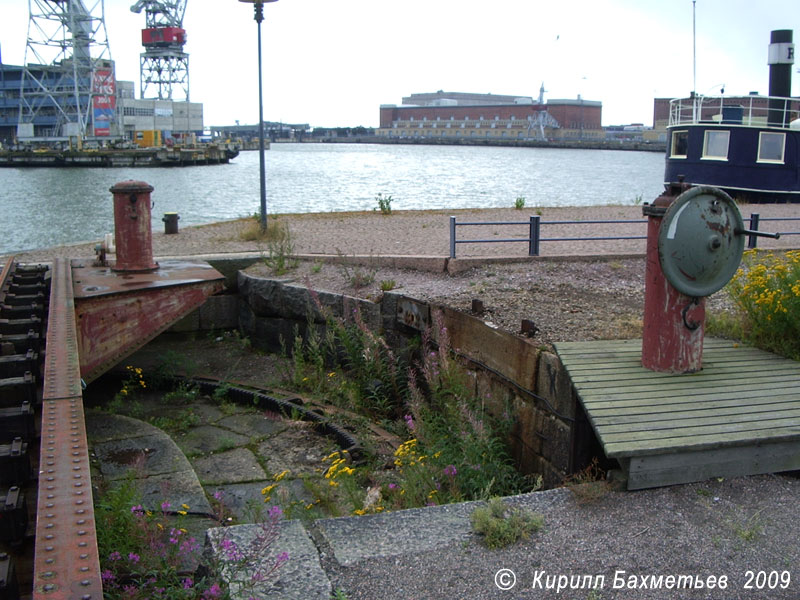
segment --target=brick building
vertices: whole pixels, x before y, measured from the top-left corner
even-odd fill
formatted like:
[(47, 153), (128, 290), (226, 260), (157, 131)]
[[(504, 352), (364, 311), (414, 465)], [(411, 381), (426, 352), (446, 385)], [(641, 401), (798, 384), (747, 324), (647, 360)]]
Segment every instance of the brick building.
[(581, 99), (542, 101), (543, 91), (537, 101), (533, 97), (439, 91), (434, 93), (422, 93), (403, 98), (403, 105), (381, 105), (378, 136), (402, 138), (462, 138), (499, 140), (506, 139), (602, 140), (604, 136), (602, 125), (602, 102)]

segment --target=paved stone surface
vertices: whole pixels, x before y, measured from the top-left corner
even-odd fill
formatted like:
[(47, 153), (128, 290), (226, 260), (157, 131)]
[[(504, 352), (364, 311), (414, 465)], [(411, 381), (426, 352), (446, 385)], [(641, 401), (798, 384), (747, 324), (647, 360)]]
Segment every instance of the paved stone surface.
[(471, 530), (469, 515), (480, 503), (464, 503), (368, 515), (358, 518), (349, 517), (317, 520), (314, 525), (331, 548), (336, 560), (340, 565), (349, 566), (370, 558), (399, 556), (404, 554), (428, 551), (469, 539)]
[[(296, 520), (282, 521), (280, 538), (261, 556), (263, 565), (272, 565), (277, 554), (287, 551), (290, 558), (271, 583), (256, 592), (256, 598), (328, 600), (337, 589), (349, 600), (495, 600), (583, 600), (594, 599), (681, 600), (688, 598), (718, 600), (796, 600), (800, 595), (800, 545), (797, 540), (797, 507), (800, 502), (800, 479), (796, 476), (768, 475), (733, 479), (714, 479), (694, 484), (633, 492), (604, 491), (595, 496), (563, 488), (504, 499), (544, 515), (544, 530), (510, 547), (488, 551), (471, 531), (469, 517), (477, 502), (364, 516), (320, 520), (306, 525)], [(103, 466), (103, 457), (118, 449), (132, 457), (136, 448), (167, 448), (169, 444), (154, 441), (154, 428), (130, 418), (90, 415), (88, 427), (105, 451), (97, 453), (101, 468), (115, 472), (118, 467)], [(184, 494), (191, 485), (191, 472), (175, 471), (169, 474), (151, 474), (145, 481), (152, 502), (170, 501), (174, 507), (186, 502), (192, 512), (201, 512), (203, 489), (196, 483), (197, 497)], [(705, 582), (703, 589), (631, 588), (613, 588), (615, 576), (625, 581), (683, 575)], [(259, 490), (272, 481), (261, 469), (263, 480), (208, 486), (209, 493), (221, 488), (228, 496), (226, 502), (243, 508), (249, 498), (264, 503)], [(211, 458), (225, 458), (206, 465), (216, 472), (253, 472), (254, 457), (244, 447)], [(748, 571), (785, 574), (791, 579), (787, 588), (745, 589)], [(258, 524), (223, 528), (226, 536), (244, 546), (258, 534)], [(304, 481), (288, 477), (280, 482), (287, 495), (301, 499)], [(495, 581), (502, 569), (517, 579), (512, 590), (500, 590)], [(194, 535), (214, 521), (196, 517), (189, 526)], [(598, 587), (556, 590), (557, 580), (566, 586), (578, 580)], [(726, 577), (727, 589), (711, 588), (705, 584), (711, 578)]]
[[(278, 555), (284, 552), (288, 552), (289, 560), (283, 564), (277, 572), (277, 577), (256, 587), (252, 592), (234, 594), (234, 598), (246, 599), (251, 596), (261, 599), (300, 600), (329, 600), (332, 592), (330, 582), (321, 565), (317, 549), (307, 531), (299, 521), (283, 521), (280, 525), (280, 535), (277, 541), (260, 557), (259, 568), (266, 571), (274, 564)], [(258, 525), (244, 525), (232, 527), (212, 529), (208, 531), (207, 542), (212, 551), (219, 557), (224, 555), (220, 548), (220, 543), (225, 540), (235, 543), (238, 548), (243, 549), (248, 547), (259, 533)]]
[(284, 431), (287, 427), (286, 422), (265, 416), (265, 413), (253, 412), (248, 412), (243, 414), (237, 414), (222, 418), (217, 421), (217, 425), (238, 433), (249, 438), (260, 438), (274, 435)]
[(267, 479), (267, 475), (259, 464), (252, 452), (246, 448), (235, 448), (228, 451), (208, 456), (199, 457), (193, 460), (194, 467), (201, 482), (207, 485), (248, 482)]
[(187, 455), (206, 454), (218, 451), (224, 448), (230, 449), (230, 448), (247, 444), (250, 440), (249, 436), (242, 435), (226, 429), (212, 425), (203, 425), (193, 428), (188, 432), (178, 438), (177, 443)]
[(168, 500), (175, 508), (186, 503), (194, 514), (211, 514), (211, 509), (203, 489), (190, 463), (172, 439), (161, 430), (141, 421), (123, 416), (90, 411), (87, 415), (87, 430), (92, 450), (96, 457), (103, 476), (112, 481), (126, 478), (132, 470), (145, 507), (151, 510), (158, 510), (162, 502)]

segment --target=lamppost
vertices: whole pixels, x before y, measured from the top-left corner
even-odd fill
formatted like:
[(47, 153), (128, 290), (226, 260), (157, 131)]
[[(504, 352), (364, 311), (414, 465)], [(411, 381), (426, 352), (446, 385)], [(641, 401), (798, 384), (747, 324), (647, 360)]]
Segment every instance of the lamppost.
[(263, 103), (262, 67), (261, 32), (261, 24), (263, 20), (263, 4), (278, 1), (276, 0), (238, 0), (242, 2), (254, 4), (254, 19), (257, 23), (258, 37), (258, 76), (259, 98), (259, 147), (260, 169), (260, 224), (262, 232), (266, 232), (267, 226), (266, 187), (265, 157), (264, 136)]

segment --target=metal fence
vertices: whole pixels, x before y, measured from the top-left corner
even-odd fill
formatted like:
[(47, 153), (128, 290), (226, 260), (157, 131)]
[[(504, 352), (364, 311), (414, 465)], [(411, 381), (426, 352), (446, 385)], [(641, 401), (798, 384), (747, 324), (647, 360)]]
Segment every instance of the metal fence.
[[(641, 240), (646, 239), (647, 235), (623, 236), (555, 237), (542, 237), (542, 226), (572, 225), (625, 224), (639, 224), (646, 225), (648, 219), (624, 220), (592, 220), (570, 221), (543, 221), (539, 215), (529, 216), (529, 221), (457, 222), (456, 216), (450, 216), (449, 228), (450, 234), (450, 258), (456, 258), (456, 244), (505, 243), (528, 243), (528, 256), (539, 256), (541, 242), (630, 240)], [(526, 226), (528, 230), (528, 237), (482, 239), (458, 239), (456, 233), (458, 227), (468, 227), (471, 226)], [(795, 222), (800, 221), (800, 217), (786, 217), (760, 218), (759, 213), (751, 213), (749, 220), (749, 231), (759, 231), (759, 224), (767, 222)], [(758, 235), (748, 235), (747, 248), (756, 248)], [(800, 231), (780, 231), (781, 236), (800, 235)]]

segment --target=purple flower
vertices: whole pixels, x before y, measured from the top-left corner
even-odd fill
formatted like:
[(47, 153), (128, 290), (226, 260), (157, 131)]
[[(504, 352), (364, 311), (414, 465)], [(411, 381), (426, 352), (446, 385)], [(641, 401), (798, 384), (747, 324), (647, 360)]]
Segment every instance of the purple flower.
[(185, 578), (183, 582), (183, 589), (187, 590), (192, 588), (194, 584), (193, 580), (190, 578)]
[(214, 492), (213, 496), (217, 501), (221, 501), (223, 499), (224, 495), (224, 491), (222, 490), (218, 490)]
[(140, 516), (144, 514), (144, 509), (142, 505), (138, 505), (131, 507), (131, 513), (135, 515)]
[(404, 419), (408, 428), (411, 432), (415, 430), (415, 424), (412, 416), (410, 415), (404, 415)]
[(280, 506), (274, 505), (269, 509), (268, 514), (270, 518), (274, 520), (283, 517), (283, 512)]
[(443, 471), (446, 476), (453, 477), (457, 474), (457, 470), (455, 466), (456, 465), (450, 464), (445, 467)]
[(161, 505), (161, 510), (165, 512), (169, 510), (171, 507), (171, 503), (167, 501), (163, 501)]
[(109, 556), (109, 560), (114, 561), (120, 560), (122, 558), (121, 554), (117, 551), (113, 551)]
[(101, 578), (104, 583), (108, 583), (112, 581), (116, 578), (114, 574), (108, 569), (105, 569), (101, 574)]
[(140, 555), (131, 552), (128, 556), (128, 560), (133, 563), (138, 563), (140, 559)]
[(205, 599), (217, 598), (221, 596), (222, 591), (219, 585), (215, 583), (204, 592), (203, 597)]
[(277, 556), (276, 559), (276, 568), (289, 560), (289, 556), (288, 552), (283, 552)]
[(389, 483), (388, 485), (388, 489), (391, 490), (393, 490), (397, 488), (398, 487), (397, 484), (393, 483)]

